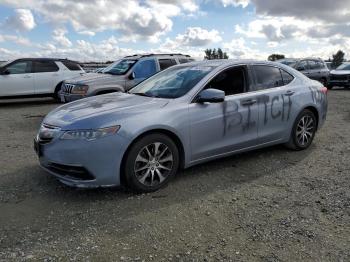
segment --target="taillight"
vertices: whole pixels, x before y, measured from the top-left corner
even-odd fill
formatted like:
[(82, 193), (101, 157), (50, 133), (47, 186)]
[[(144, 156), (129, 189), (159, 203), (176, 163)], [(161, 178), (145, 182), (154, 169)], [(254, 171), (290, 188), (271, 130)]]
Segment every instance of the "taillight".
[(328, 91), (327, 87), (322, 87), (320, 91), (326, 95), (327, 95)]

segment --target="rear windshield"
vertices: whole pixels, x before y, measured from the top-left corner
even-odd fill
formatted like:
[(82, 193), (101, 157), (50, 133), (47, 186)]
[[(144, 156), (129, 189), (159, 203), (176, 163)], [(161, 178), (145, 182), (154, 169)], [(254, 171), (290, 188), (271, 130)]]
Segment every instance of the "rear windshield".
[(71, 61), (61, 61), (69, 70), (74, 71), (79, 71), (81, 70), (80, 66), (76, 63)]
[(133, 66), (137, 61), (138, 60), (128, 59), (122, 59), (124, 60), (120, 60), (107, 67), (107, 68), (103, 70), (103, 73), (107, 74), (116, 75), (123, 75), (127, 73)]

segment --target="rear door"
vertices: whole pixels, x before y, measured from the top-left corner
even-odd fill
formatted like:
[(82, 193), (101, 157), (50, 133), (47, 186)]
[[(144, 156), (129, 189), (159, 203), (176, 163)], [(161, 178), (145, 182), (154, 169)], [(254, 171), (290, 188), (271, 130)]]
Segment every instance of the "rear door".
[(226, 93), (225, 101), (221, 103), (198, 103), (194, 102), (190, 104), (189, 110), (191, 121), (190, 128), (192, 157), (192, 161), (196, 161), (253, 146), (257, 143), (258, 106), (255, 92), (247, 92), (249, 82), (248, 71), (245, 66), (236, 66), (225, 70), (220, 73), (209, 82), (204, 88), (212, 88), (222, 90)]
[(53, 94), (55, 90), (56, 84), (56, 79), (60, 77), (59, 67), (57, 65), (54, 61), (50, 60), (35, 60), (33, 63), (34, 67), (33, 68), (35, 88), (35, 94)]
[(7, 96), (26, 95), (30, 95), (34, 94), (34, 80), (32, 72), (32, 62), (30, 61), (21, 60), (13, 63), (5, 67), (3, 71), (0, 76), (0, 96)]
[(285, 137), (285, 132), (289, 128), (288, 123), (291, 118), (292, 98), (296, 91), (296, 90), (293, 86), (288, 84), (293, 81), (294, 77), (284, 70), (274, 66), (266, 65), (252, 65), (255, 76), (256, 89), (258, 94), (259, 110), (259, 117), (258, 132), (259, 144), (279, 141)]

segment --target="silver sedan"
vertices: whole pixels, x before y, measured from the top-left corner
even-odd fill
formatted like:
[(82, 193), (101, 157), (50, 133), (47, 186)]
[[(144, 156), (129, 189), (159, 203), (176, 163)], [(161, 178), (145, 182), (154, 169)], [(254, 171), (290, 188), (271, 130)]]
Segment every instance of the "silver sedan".
[(83, 187), (118, 186), (122, 184), (140, 192), (154, 191), (165, 185), (177, 172), (179, 168), (185, 168), (222, 157), (246, 151), (283, 143), (294, 150), (302, 150), (308, 148), (312, 142), (316, 133), (325, 122), (327, 110), (327, 89), (318, 82), (309, 79), (295, 70), (282, 64), (269, 62), (220, 60), (197, 62), (175, 66), (159, 73), (138, 85), (128, 93), (116, 93), (84, 99), (61, 106), (48, 114), (44, 120), (34, 142), (41, 166), (64, 183), (73, 186)]

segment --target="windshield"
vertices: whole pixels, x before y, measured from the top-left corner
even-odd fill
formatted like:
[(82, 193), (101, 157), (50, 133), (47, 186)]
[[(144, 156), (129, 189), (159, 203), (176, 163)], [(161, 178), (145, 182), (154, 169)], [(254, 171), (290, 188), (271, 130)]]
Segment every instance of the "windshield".
[(122, 75), (128, 72), (128, 71), (137, 61), (138, 60), (123, 59), (125, 60), (120, 60), (114, 63), (103, 70), (103, 73), (107, 74), (118, 75)]
[(172, 67), (166, 70), (159, 73), (145, 81), (141, 83), (131, 90), (130, 93), (147, 96), (153, 97), (168, 98), (176, 98), (180, 97), (184, 95), (189, 91), (202, 79), (210, 72), (216, 67), (209, 66), (180, 66), (178, 67)]
[(350, 70), (350, 64), (348, 63), (343, 63), (343, 64), (336, 68), (336, 70)]

